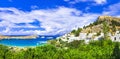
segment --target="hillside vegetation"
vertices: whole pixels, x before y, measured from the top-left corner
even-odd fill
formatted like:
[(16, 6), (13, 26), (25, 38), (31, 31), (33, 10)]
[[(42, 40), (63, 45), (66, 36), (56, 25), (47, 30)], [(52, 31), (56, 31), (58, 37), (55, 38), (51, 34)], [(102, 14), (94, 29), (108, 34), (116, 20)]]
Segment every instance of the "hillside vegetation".
[[(103, 32), (103, 23), (106, 23), (107, 27), (108, 25), (109, 30), (108, 31), (113, 34), (117, 31), (119, 31), (120, 29), (120, 18), (109, 16), (99, 16), (96, 21), (92, 23), (87, 26), (85, 26), (79, 30), (80, 29), (76, 30), (73, 30), (71, 33), (75, 34), (77, 37), (79, 34), (76, 35), (76, 33), (80, 32), (79, 33), (81, 32), (82, 33), (98, 33)], [(75, 31), (76, 31), (76, 32), (75, 33)]]
[[(0, 59), (120, 59), (120, 51), (119, 46), (120, 48), (120, 43), (116, 42), (113, 42), (109, 40), (96, 41), (92, 41), (88, 44), (85, 44), (84, 41), (80, 41), (76, 40), (77, 41), (74, 41), (70, 43), (61, 43), (65, 46), (56, 46), (51, 44), (42, 46), (38, 46), (35, 48), (27, 48), (27, 50), (22, 49), (19, 51), (13, 50), (6, 46), (0, 45)], [(67, 45), (64, 45), (65, 44)], [(66, 47), (68, 48), (65, 48)]]

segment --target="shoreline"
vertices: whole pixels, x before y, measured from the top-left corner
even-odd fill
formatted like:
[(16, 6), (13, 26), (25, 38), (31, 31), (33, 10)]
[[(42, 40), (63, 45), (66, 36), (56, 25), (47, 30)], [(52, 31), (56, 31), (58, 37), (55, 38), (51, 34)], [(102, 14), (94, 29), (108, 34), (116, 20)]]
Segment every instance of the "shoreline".
[(39, 46), (43, 46), (48, 44), (46, 43), (43, 44), (31, 46), (16, 46), (8, 45), (0, 44), (1, 45), (8, 46), (6, 47), (13, 48), (18, 48), (22, 49), (27, 48), (35, 48)]
[[(1, 45), (7, 46), (11, 48), (20, 48), (20, 49), (24, 49), (24, 48), (35, 48), (36, 47), (47, 45), (47, 41), (50, 40), (50, 38), (48, 39), (48, 37), (52, 37), (52, 39), (56, 38), (57, 36), (48, 36), (48, 37), (47, 36), (45, 38), (42, 38), (42, 36), (37, 37), (36, 39), (3, 39), (3, 40), (0, 40), (1, 43), (0, 43)], [(19, 42), (23, 42), (23, 43), (19, 43)], [(26, 40), (28, 40), (28, 41), (26, 41)], [(15, 41), (14, 43), (13, 41)], [(27, 42), (27, 43), (24, 42)], [(27, 43), (29, 43), (27, 44)], [(10, 41), (9, 40), (10, 40)], [(13, 41), (12, 40), (13, 40)], [(19, 40), (20, 40), (20, 41)], [(25, 41), (24, 41), (25, 40)], [(11, 42), (12, 41), (12, 42)], [(45, 41), (45, 42), (44, 42)], [(8, 44), (7, 43), (8, 43)], [(9, 44), (10, 43), (10, 44)], [(25, 44), (25, 45), (24, 45)]]
[(8, 36), (0, 35), (0, 40), (9, 39), (35, 39), (39, 36), (36, 35), (32, 35), (24, 36)]

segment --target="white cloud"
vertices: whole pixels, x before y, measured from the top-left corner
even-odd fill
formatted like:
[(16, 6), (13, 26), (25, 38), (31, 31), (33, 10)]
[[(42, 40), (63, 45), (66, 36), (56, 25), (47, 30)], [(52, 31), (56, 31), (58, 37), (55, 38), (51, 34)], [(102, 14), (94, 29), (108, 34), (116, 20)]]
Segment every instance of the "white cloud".
[(68, 0), (64, 0), (65, 2), (69, 2), (71, 4), (75, 4), (81, 2), (94, 2), (99, 5), (107, 3), (107, 0), (74, 0), (72, 1)]
[[(2, 22), (0, 22), (0, 26), (3, 26), (7, 28), (6, 30), (0, 32), (0, 33), (5, 34), (10, 34), (8, 35), (13, 34), (32, 34), (47, 35), (51, 35), (62, 34), (68, 32), (69, 32), (74, 28), (83, 27), (81, 26), (87, 25), (92, 22), (96, 20), (96, 19), (100, 14), (84, 13), (81, 11), (77, 10), (73, 8), (60, 7), (55, 9), (51, 9), (43, 10), (45, 9), (37, 10), (33, 10), (30, 12), (26, 12), (19, 10), (15, 8), (0, 8), (0, 11), (3, 11), (1, 12), (0, 13), (0, 19), (2, 19)], [(43, 28), (46, 30), (33, 30), (23, 31), (25, 30), (17, 31), (12, 31), (9, 29), (14, 28), (16, 27), (17, 28), (22, 27), (27, 28), (31, 27), (29, 28)], [(30, 25), (29, 23), (34, 21), (36, 18), (40, 23), (39, 27), (37, 26)], [(16, 26), (15, 23), (25, 23), (28, 25), (22, 26)]]
[(32, 4), (31, 9), (38, 9), (39, 7), (35, 5), (33, 5)]
[(115, 3), (117, 4), (110, 5), (109, 7), (105, 8), (105, 12), (104, 10), (103, 14), (108, 15), (116, 16), (120, 15), (120, 3)]
[(107, 3), (107, 0), (94, 0), (94, 2), (96, 2), (98, 4), (103, 4)]

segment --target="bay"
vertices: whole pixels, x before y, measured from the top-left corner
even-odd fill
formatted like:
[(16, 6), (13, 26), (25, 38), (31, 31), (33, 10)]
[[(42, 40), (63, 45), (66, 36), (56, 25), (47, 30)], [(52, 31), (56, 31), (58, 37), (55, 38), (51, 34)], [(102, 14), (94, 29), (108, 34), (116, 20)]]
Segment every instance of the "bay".
[(35, 39), (4, 39), (0, 40), (0, 44), (9, 46), (20, 47), (30, 47), (33, 46), (31, 47), (36, 46), (42, 45), (47, 43), (47, 39), (48, 40), (54, 39), (58, 37), (58, 35), (54, 35), (56, 36), (40, 36)]

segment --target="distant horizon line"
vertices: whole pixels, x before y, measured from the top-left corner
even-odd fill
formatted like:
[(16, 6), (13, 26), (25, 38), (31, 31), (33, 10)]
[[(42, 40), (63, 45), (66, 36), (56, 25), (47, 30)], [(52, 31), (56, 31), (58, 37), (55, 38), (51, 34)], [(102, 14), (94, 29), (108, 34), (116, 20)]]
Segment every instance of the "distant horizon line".
[[(1, 36), (32, 36), (30, 35), (0, 35)], [(39, 36), (62, 36), (60, 35), (36, 35)]]

